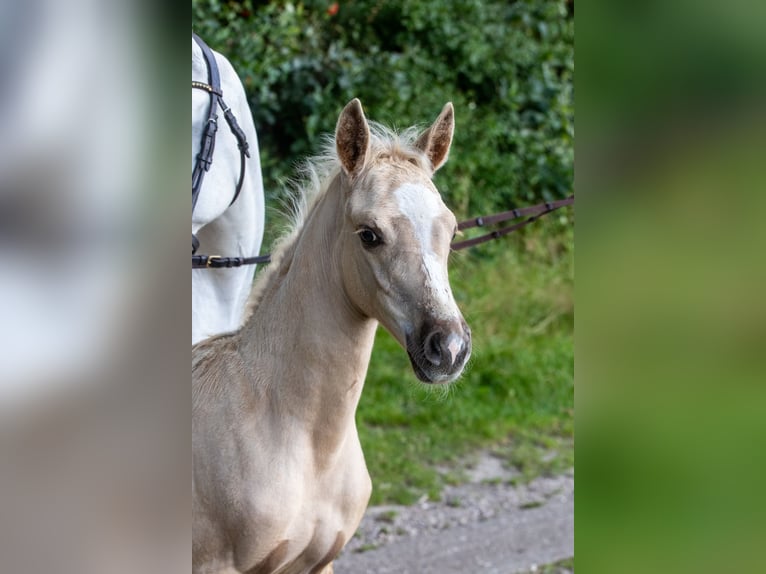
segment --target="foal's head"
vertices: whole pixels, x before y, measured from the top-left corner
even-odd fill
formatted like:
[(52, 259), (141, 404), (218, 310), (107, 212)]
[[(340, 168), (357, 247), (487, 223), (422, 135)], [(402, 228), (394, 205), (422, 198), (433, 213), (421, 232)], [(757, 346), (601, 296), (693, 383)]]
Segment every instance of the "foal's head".
[(345, 194), (345, 233), (342, 242), (344, 282), (349, 298), (363, 313), (380, 321), (407, 351), (415, 373), (420, 380), (429, 383), (444, 383), (452, 381), (460, 375), (470, 355), (471, 339), (470, 331), (455, 302), (448, 279), (447, 266), (451, 241), (457, 229), (456, 219), (443, 202), (431, 179), (434, 172), (446, 162), (454, 129), (454, 111), (451, 103), (446, 104), (435, 122), (411, 144), (404, 142), (382, 142), (371, 132), (359, 101), (355, 98), (342, 111), (336, 129), (336, 146), (342, 169), (343, 187)]

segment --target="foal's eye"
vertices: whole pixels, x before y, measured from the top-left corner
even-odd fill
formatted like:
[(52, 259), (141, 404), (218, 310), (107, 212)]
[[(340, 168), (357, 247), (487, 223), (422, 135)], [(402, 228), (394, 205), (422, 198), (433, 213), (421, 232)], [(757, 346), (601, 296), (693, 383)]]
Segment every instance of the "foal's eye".
[(364, 246), (369, 248), (374, 247), (382, 243), (382, 239), (377, 233), (372, 230), (368, 228), (362, 228), (358, 233), (359, 238)]

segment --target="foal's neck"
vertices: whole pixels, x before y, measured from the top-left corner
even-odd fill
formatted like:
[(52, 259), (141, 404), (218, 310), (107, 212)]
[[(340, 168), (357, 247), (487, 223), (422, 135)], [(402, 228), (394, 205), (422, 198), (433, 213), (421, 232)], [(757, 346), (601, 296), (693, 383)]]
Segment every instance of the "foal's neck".
[(275, 395), (292, 417), (307, 422), (315, 436), (326, 442), (322, 448), (333, 449), (331, 442), (343, 439), (348, 426), (352, 425), (370, 357), (377, 322), (364, 316), (349, 302), (343, 285), (339, 243), (342, 239), (344, 216), (344, 193), (338, 176), (311, 210), (295, 242), (288, 247), (277, 269), (272, 270), (257, 307), (241, 332), (242, 355), (252, 363), (253, 372), (265, 372), (264, 388)]

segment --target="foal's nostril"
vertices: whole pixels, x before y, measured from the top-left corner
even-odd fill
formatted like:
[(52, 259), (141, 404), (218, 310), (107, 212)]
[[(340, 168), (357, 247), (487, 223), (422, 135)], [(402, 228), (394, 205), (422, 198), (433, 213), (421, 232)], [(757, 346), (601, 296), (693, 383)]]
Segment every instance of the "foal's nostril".
[(442, 353), (441, 340), (441, 336), (439, 332), (434, 331), (426, 337), (424, 344), (424, 351), (425, 357), (429, 362), (435, 366), (439, 366), (441, 364), (443, 355)]

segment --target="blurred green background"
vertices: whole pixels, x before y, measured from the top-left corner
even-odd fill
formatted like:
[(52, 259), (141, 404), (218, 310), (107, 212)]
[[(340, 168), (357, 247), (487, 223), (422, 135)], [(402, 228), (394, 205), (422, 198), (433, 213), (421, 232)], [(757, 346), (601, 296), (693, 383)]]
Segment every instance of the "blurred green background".
[[(296, 163), (318, 150), (322, 135), (333, 132), (340, 110), (353, 96), (361, 99), (368, 117), (397, 128), (430, 124), (448, 100), (456, 106), (456, 131), (449, 162), (436, 174), (435, 183), (459, 219), (565, 197), (573, 193), (574, 75), (573, 3), (543, 0), (516, 2), (363, 0), (352, 2), (227, 2), (216, 0), (193, 0), (193, 29), (231, 61), (244, 83), (257, 126), (268, 206), (279, 207), (285, 180), (294, 175)], [(382, 328), (379, 332), (358, 414), (359, 431), (373, 483), (373, 503), (411, 503), (425, 496), (438, 500), (443, 484), (461, 480), (471, 454), (485, 447), (519, 471), (519, 481), (573, 467), (574, 211), (565, 208), (506, 239), (453, 255), (450, 270), (455, 296), (474, 334), (474, 354), (461, 381), (448, 390), (428, 388), (416, 381), (405, 353)], [(280, 215), (274, 210), (267, 214), (267, 245), (279, 230)]]
[(581, 4), (577, 25), (578, 202), (577, 359), (577, 437), (576, 556), (580, 572), (681, 573), (764, 572), (766, 445), (766, 341), (765, 266), (766, 150), (766, 3), (752, 1), (600, 2)]

